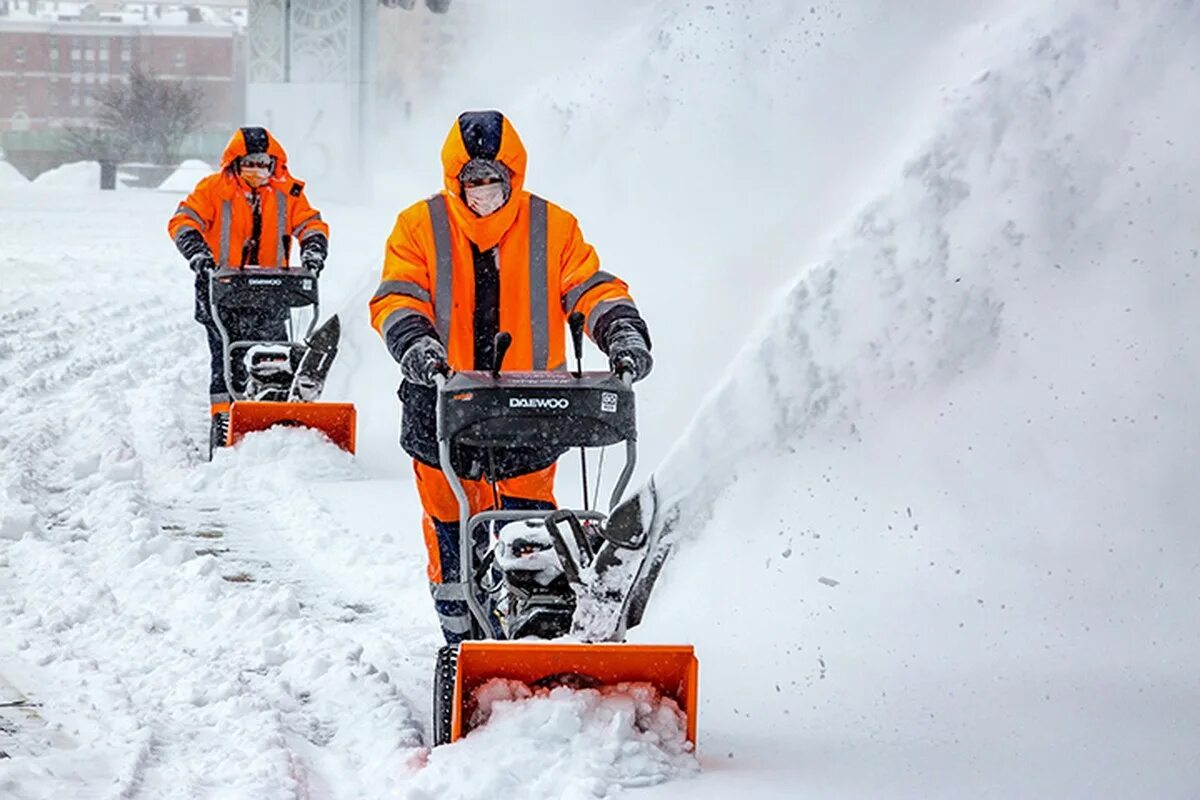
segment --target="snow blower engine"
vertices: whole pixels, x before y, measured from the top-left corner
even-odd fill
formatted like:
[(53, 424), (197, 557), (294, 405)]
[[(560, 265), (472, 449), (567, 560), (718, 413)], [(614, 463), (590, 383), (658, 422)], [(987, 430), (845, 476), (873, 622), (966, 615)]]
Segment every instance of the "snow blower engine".
[[(209, 279), (209, 296), (213, 319), (222, 340), (225, 381), (233, 399), (224, 445), (231, 446), (249, 432), (263, 430), (279, 425), (309, 427), (322, 431), (333, 443), (352, 453), (355, 448), (356, 413), (353, 404), (318, 402), (328, 372), (337, 353), (341, 325), (336, 314), (319, 327), (318, 274), (298, 268), (243, 267), (213, 271)], [(286, 312), (284, 340), (232, 340), (227, 316), (240, 311), (262, 313), (265, 309)], [(246, 376), (242, 386), (234, 381), (233, 361), (240, 358)], [(309, 322), (301, 337), (294, 317), (302, 314), (308, 309)]]
[[(458, 502), (460, 521), (460, 584), (446, 587), (466, 602), (471, 620), (466, 642), (441, 648), (434, 671), (434, 745), (453, 741), (468, 732), (475, 709), (474, 691), (493, 678), (516, 680), (532, 685), (596, 686), (645, 681), (675, 700), (687, 718), (687, 738), (695, 743), (698, 663), (691, 645), (639, 645), (624, 643), (626, 631), (640, 622), (650, 591), (668, 553), (658, 547), (644, 491), (621, 503), (636, 463), (636, 415), (630, 368), (611, 372), (500, 372), (511, 337), (503, 331), (495, 339), (496, 362), (492, 371), (465, 371), (438, 377), (437, 428), (440, 466)], [(599, 448), (625, 444), (625, 463), (610, 497), (609, 515), (588, 507), (587, 459), (582, 459), (584, 509), (533, 510), (497, 509), (473, 514), (457, 468), (460, 446), (490, 453), (493, 448)], [(583, 317), (574, 313), (570, 320), (577, 365), (581, 362)]]

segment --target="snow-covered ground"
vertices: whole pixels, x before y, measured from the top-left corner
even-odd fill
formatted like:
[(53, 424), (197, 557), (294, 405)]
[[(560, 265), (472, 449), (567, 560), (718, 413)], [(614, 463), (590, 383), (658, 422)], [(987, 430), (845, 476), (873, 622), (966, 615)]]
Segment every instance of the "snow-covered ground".
[[(325, 308), (342, 313), (346, 340), (326, 393), (359, 406), (361, 452), (353, 459), (303, 431), (265, 432), (206, 464), (204, 338), (190, 318), (190, 279), (162, 230), (176, 194), (14, 184), (0, 190), (0, 724), (0, 797), (274, 798), (675, 797), (1195, 797), (1200, 791), (1200, 537), (1196, 465), (1200, 460), (1199, 243), (1200, 4), (1183, 0), (1150, 4), (929, 2), (917, 13), (890, 3), (835, 4), (595, 3), (552, 19), (530, 0), (524, 28), (492, 6), (466, 0), (478, 44), (406, 136), (370, 208), (319, 204), (335, 231)], [(702, 662), (699, 760), (648, 752), (596, 697), (553, 698), (495, 717), (495, 727), (428, 752), (429, 674), (439, 637), (428, 598), (410, 469), (396, 449), (395, 369), (365, 321), (380, 249), (395, 210), (438, 186), (436, 152), (454, 111), (487, 104), (510, 111), (531, 150), (531, 186), (575, 210), (609, 268), (629, 279), (656, 335), (657, 372), (641, 388), (645, 450), (678, 545), (635, 641), (694, 642)], [(481, 69), (508, 53), (512, 70)]]

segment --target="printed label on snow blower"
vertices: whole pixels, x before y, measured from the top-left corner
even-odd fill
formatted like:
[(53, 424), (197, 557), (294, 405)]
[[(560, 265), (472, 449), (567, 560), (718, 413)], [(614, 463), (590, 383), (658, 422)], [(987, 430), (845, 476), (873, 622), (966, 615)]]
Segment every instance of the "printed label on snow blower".
[(616, 413), (618, 405), (618, 394), (610, 392), (603, 392), (601, 395), (601, 411), (604, 413)]
[(527, 397), (512, 397), (509, 400), (509, 408), (553, 409), (564, 409), (568, 408), (570, 404), (569, 400), (565, 398)]

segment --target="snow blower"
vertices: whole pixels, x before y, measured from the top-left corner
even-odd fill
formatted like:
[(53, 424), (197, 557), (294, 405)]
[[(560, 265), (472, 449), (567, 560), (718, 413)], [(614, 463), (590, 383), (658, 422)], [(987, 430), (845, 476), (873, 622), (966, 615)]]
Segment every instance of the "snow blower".
[[(212, 315), (223, 344), (225, 380), (233, 399), (225, 445), (232, 446), (248, 433), (278, 426), (301, 426), (322, 431), (332, 442), (351, 453), (355, 452), (356, 410), (351, 403), (318, 402), (328, 371), (336, 355), (340, 334), (340, 323), (336, 314), (319, 327), (318, 275), (301, 268), (240, 268), (216, 270), (210, 275), (209, 292)], [(286, 338), (280, 341), (232, 340), (223, 314), (239, 309), (287, 309)], [(297, 337), (296, 309), (308, 309), (309, 321), (302, 337)], [(239, 358), (244, 366), (245, 380), (241, 386), (235, 384), (232, 365)]]
[[(460, 521), (460, 584), (450, 592), (466, 601), (471, 622), (466, 641), (439, 650), (433, 682), (433, 738), (435, 746), (457, 740), (477, 723), (475, 691), (494, 678), (512, 679), (533, 686), (595, 687), (630, 682), (647, 682), (675, 702), (686, 717), (686, 738), (695, 744), (698, 664), (692, 645), (654, 645), (625, 643), (626, 630), (639, 623), (653, 584), (666, 556), (655, 540), (653, 486), (621, 502), (636, 463), (636, 417), (631, 371), (622, 366), (615, 372), (500, 372), (500, 367), (512, 337), (502, 332), (495, 339), (495, 369), (438, 376), (437, 427), (440, 465), (458, 502)], [(625, 463), (611, 495), (609, 515), (588, 507), (586, 459), (582, 463), (584, 509), (533, 510), (499, 509), (472, 514), (457, 466), (463, 447), (490, 454), (493, 448), (535, 447), (559, 449), (605, 447), (625, 444)], [(577, 366), (582, 348), (582, 316), (571, 316)]]

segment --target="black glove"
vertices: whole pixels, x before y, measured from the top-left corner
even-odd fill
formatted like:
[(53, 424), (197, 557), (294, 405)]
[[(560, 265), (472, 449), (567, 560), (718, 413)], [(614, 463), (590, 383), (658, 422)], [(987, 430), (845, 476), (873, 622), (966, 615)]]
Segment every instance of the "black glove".
[(439, 340), (431, 336), (422, 336), (412, 343), (400, 358), (401, 373), (406, 380), (421, 385), (432, 386), (434, 375), (439, 374), (445, 375), (450, 371), (446, 361), (447, 355), (445, 349)]
[(612, 322), (605, 333), (607, 353), (611, 370), (618, 375), (628, 372), (632, 375), (635, 382), (645, 378), (652, 371), (653, 361), (646, 338), (633, 321), (628, 319), (619, 319)]
[(196, 254), (189, 259), (189, 266), (197, 275), (209, 273), (216, 270), (217, 266), (210, 252), (205, 251)]
[(328, 251), (328, 242), (324, 234), (318, 232), (308, 236), (300, 243), (300, 255), (303, 268), (319, 274), (324, 267)]

